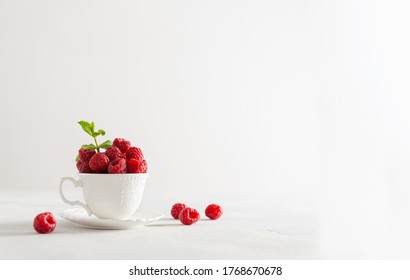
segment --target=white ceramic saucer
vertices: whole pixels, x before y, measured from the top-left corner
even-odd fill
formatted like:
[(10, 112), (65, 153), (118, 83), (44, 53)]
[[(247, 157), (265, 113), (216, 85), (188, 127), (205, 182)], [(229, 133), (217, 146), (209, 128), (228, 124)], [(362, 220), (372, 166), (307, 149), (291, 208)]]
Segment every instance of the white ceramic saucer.
[(58, 214), (63, 218), (80, 225), (84, 227), (96, 229), (128, 229), (136, 227), (145, 225), (160, 219), (164, 216), (158, 211), (147, 209), (138, 209), (129, 219), (125, 220), (119, 220), (101, 219), (94, 216), (95, 215), (89, 216), (84, 208), (72, 208), (64, 211)]

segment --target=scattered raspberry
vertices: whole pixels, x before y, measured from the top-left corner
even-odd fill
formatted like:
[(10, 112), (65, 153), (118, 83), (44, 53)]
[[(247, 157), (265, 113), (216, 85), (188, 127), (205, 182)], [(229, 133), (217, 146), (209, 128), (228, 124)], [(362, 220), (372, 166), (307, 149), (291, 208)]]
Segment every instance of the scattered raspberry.
[(93, 170), (90, 168), (88, 160), (87, 162), (83, 162), (80, 160), (78, 160), (76, 164), (77, 168), (80, 173), (93, 173)]
[(126, 157), (128, 160), (132, 158), (135, 159), (140, 162), (144, 159), (141, 149), (137, 147), (130, 147), (126, 153)]
[(147, 171), (147, 164), (145, 160), (144, 160), (140, 162), (137, 160), (133, 158), (131, 158), (131, 159), (127, 161), (127, 173), (146, 173)]
[(56, 226), (56, 222), (51, 212), (43, 212), (45, 213), (38, 214), (35, 218), (33, 224), (34, 229), (39, 233), (48, 233), (53, 232)]
[(217, 219), (221, 217), (223, 213), (222, 209), (219, 205), (215, 204), (210, 204), (205, 210), (205, 215), (209, 218), (213, 220)]
[(124, 157), (123, 154), (119, 148), (114, 146), (111, 146), (106, 149), (105, 154), (109, 159), (111, 161), (112, 161), (118, 158), (122, 158)]
[(173, 205), (171, 209), (171, 214), (174, 219), (179, 219), (179, 215), (181, 211), (185, 208), (186, 208), (186, 205), (181, 203), (177, 203)]
[(109, 163), (109, 159), (105, 154), (101, 153), (96, 153), (90, 160), (89, 165), (92, 170), (96, 172), (103, 172), (107, 170)]
[(195, 209), (187, 207), (181, 211), (179, 215), (179, 219), (182, 223), (186, 225), (190, 225), (195, 223), (199, 220), (200, 216), (199, 212)]
[(117, 158), (109, 163), (108, 168), (108, 173), (113, 174), (121, 174), (126, 173), (126, 160), (122, 158)]
[(82, 148), (77, 152), (79, 153), (79, 157), (82, 162), (88, 162), (91, 158), (96, 152), (97, 151)]
[(131, 146), (130, 141), (128, 141), (122, 138), (115, 138), (113, 142), (113, 146), (118, 147), (121, 151), (122, 153), (126, 153), (130, 147)]

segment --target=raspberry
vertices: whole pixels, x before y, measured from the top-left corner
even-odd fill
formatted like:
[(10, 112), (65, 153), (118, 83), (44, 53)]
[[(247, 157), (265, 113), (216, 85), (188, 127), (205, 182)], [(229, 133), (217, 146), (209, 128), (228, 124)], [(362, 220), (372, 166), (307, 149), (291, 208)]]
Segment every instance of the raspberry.
[(127, 173), (137, 173), (137, 171), (139, 167), (140, 163), (135, 159), (131, 159), (127, 161)]
[(113, 146), (118, 147), (121, 151), (122, 153), (126, 153), (127, 151), (130, 147), (131, 146), (130, 141), (128, 141), (122, 138), (115, 138), (113, 142)]
[(182, 223), (186, 225), (190, 225), (195, 223), (199, 220), (200, 216), (199, 212), (195, 209), (187, 207), (181, 211), (179, 215), (179, 219)]
[(109, 159), (105, 154), (101, 153), (96, 153), (90, 160), (89, 165), (92, 170), (96, 172), (101, 172), (101, 173), (107, 170), (109, 163)]
[(171, 209), (171, 214), (174, 219), (179, 219), (179, 215), (181, 211), (185, 208), (186, 208), (186, 205), (182, 203), (177, 203), (173, 205)]
[(140, 162), (137, 160), (133, 158), (127, 161), (127, 173), (146, 173), (147, 171), (147, 164), (145, 160), (144, 160)]
[(112, 161), (118, 158), (122, 158), (124, 157), (123, 154), (118, 147), (112, 146), (111, 146), (106, 149), (105, 154), (109, 159), (111, 161)]
[(34, 229), (39, 233), (48, 233), (53, 232), (56, 226), (56, 222), (51, 212), (43, 212), (45, 213), (38, 214), (35, 218), (33, 224)]
[(143, 160), (140, 164), (140, 171), (142, 171), (138, 173), (147, 173), (147, 164), (146, 160)]
[(79, 153), (79, 157), (82, 162), (88, 162), (91, 158), (96, 152), (97, 151), (82, 148), (77, 152)]
[(109, 163), (108, 169), (108, 173), (113, 174), (121, 174), (126, 173), (126, 160), (122, 158), (117, 158)]
[(91, 169), (89, 165), (89, 161), (83, 162), (80, 160), (79, 159), (76, 163), (77, 168), (80, 173), (93, 173), (93, 170)]
[(219, 205), (215, 204), (210, 204), (205, 210), (205, 215), (209, 218), (213, 220), (217, 219), (221, 217), (223, 213), (222, 209)]
[(79, 172), (82, 173), (82, 164), (83, 164), (81, 160), (79, 160), (76, 162), (76, 166)]
[(126, 153), (126, 157), (128, 160), (132, 158), (133, 158), (140, 162), (144, 159), (141, 149), (137, 147), (130, 147)]

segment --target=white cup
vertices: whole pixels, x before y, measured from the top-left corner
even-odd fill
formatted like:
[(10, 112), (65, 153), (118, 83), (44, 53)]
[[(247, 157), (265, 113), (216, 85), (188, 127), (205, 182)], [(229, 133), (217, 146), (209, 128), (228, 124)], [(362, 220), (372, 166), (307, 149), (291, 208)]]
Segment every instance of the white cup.
[[(68, 204), (73, 205), (78, 205), (84, 208), (90, 216), (93, 214), (99, 218), (104, 219), (123, 220), (129, 218), (138, 208), (142, 199), (146, 180), (149, 174), (145, 173), (121, 174), (94, 174), (78, 173), (79, 180), (69, 177), (65, 177), (61, 178), (60, 187), (60, 194), (63, 201)], [(85, 203), (77, 200), (75, 201), (68, 200), (63, 193), (63, 185), (65, 181), (71, 181), (75, 187), (81, 187), (83, 192)]]

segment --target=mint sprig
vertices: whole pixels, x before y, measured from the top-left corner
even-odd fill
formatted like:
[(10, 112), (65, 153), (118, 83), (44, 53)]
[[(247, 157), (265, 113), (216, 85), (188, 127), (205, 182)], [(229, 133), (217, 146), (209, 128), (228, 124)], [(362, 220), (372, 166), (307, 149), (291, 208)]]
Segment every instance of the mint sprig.
[(108, 147), (112, 146), (112, 142), (109, 140), (107, 140), (101, 144), (98, 144), (97, 139), (97, 137), (101, 135), (104, 136), (106, 132), (104, 130), (100, 129), (97, 131), (95, 131), (95, 123), (93, 122), (90, 123), (86, 121), (82, 120), (78, 122), (84, 131), (94, 139), (94, 143), (82, 145), (81, 148), (93, 150), (95, 150), (99, 153), (100, 152), (100, 148), (107, 149)]

